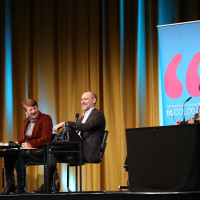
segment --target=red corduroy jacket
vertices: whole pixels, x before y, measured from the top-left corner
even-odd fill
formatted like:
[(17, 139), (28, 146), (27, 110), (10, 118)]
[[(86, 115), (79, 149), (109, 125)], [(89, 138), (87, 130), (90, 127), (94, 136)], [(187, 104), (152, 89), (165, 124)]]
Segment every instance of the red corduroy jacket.
[(29, 118), (26, 118), (23, 123), (23, 126), (21, 135), (18, 141), (19, 145), (20, 144), (26, 141), (34, 148), (38, 148), (43, 147), (46, 142), (51, 141), (52, 135), (52, 130), (53, 126), (52, 119), (49, 115), (44, 114), (40, 112), (39, 113), (38, 117), (36, 120), (34, 128), (31, 136), (25, 136), (25, 134), (27, 127), (29, 123)]

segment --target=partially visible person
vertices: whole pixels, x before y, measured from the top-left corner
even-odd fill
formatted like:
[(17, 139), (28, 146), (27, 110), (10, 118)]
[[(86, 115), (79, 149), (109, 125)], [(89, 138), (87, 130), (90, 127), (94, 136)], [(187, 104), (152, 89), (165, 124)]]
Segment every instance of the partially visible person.
[[(200, 123), (200, 115), (197, 115), (199, 116), (195, 119), (196, 118), (190, 118), (185, 120), (185, 122), (189, 124)], [(175, 123), (175, 125), (180, 125), (182, 122), (183, 121), (177, 120)]]
[(180, 125), (182, 121), (181, 120), (177, 120), (175, 123), (175, 125)]
[[(88, 91), (83, 93), (81, 100), (82, 109), (84, 112), (84, 116), (80, 118), (77, 122), (68, 121), (66, 122), (62, 122), (54, 126), (53, 130), (56, 132), (61, 128), (65, 126), (65, 124), (67, 125), (70, 131), (69, 133), (70, 135), (70, 140), (73, 141), (80, 141), (82, 142), (83, 150), (82, 160), (88, 162), (95, 162), (99, 160), (100, 158), (100, 149), (105, 130), (105, 125), (106, 123), (104, 113), (101, 111), (96, 109), (95, 107), (97, 100), (97, 96), (94, 92), (90, 91)], [(50, 180), (52, 180), (53, 174), (56, 168), (56, 165), (58, 161), (62, 160), (66, 162), (69, 159), (71, 159), (70, 155), (66, 156), (55, 154), (57, 155), (50, 154), (49, 157), (49, 169), (50, 173), (49, 174)], [(39, 192), (43, 193), (43, 187), (42, 185), (38, 191)]]
[[(22, 103), (23, 108), (28, 117), (24, 120), (21, 135), (17, 142), (16, 143), (20, 144), (24, 149), (39, 148), (43, 147), (45, 143), (51, 140), (52, 136), (52, 131), (53, 125), (51, 117), (49, 115), (41, 113), (38, 109), (38, 105), (36, 101), (30, 98), (28, 99)], [(18, 158), (18, 155), (8, 155), (4, 157), (4, 162), (6, 173), (6, 177), (7, 185), (1, 194), (6, 195), (12, 192), (15, 194), (20, 194), (25, 192), (25, 176), (24, 168), (26, 163), (29, 158), (33, 159), (32, 158), (28, 152), (27, 150), (21, 150)], [(17, 187), (15, 186), (14, 173), (14, 168), (16, 169), (17, 173)], [(12, 150), (8, 150), (6, 151), (10, 151)]]

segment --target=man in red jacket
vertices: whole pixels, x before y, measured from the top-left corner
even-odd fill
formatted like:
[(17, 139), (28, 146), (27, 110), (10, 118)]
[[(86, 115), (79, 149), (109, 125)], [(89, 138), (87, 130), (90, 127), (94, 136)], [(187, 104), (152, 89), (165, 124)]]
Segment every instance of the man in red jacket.
[[(22, 103), (25, 112), (28, 116), (24, 121), (21, 135), (19, 139), (19, 140), (15, 142), (21, 144), (21, 147), (25, 149), (38, 148), (39, 148), (43, 147), (45, 143), (51, 140), (52, 136), (52, 131), (53, 125), (52, 120), (50, 116), (42, 113), (38, 110), (38, 106), (37, 102), (33, 99), (28, 99)], [(18, 158), (18, 155), (11, 155), (5, 156), (4, 161), (4, 163), (6, 171), (6, 177), (7, 185), (2, 194), (6, 195), (12, 192), (15, 194), (20, 194), (24, 192), (25, 192), (25, 176), (24, 169), (26, 162), (30, 157), (26, 150), (21, 150)], [(15, 186), (14, 175), (14, 168), (16, 169), (17, 173), (17, 179), (18, 183), (16, 188)]]

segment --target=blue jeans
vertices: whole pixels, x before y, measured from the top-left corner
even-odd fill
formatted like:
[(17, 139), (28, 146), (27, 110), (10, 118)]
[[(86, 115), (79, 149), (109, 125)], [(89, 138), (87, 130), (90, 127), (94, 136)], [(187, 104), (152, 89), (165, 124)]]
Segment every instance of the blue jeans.
[[(6, 172), (6, 178), (7, 184), (15, 184), (14, 175), (14, 168), (16, 169), (17, 173), (17, 179), (18, 185), (25, 185), (25, 166), (26, 162), (29, 157), (29, 156), (26, 151), (22, 150), (19, 151), (19, 154), (16, 154), (16, 150), (8, 150), (5, 152), (10, 152), (11, 155), (6, 155), (4, 158), (4, 164)], [(13, 152), (13, 156), (12, 154)]]

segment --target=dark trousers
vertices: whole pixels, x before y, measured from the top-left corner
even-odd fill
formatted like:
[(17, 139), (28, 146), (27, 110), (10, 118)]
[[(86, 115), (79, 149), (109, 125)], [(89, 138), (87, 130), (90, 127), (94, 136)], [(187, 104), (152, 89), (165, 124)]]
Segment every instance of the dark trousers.
[[(16, 150), (8, 150), (5, 152), (7, 152), (11, 155), (5, 155), (4, 158), (4, 164), (6, 172), (6, 178), (7, 184), (15, 184), (14, 175), (14, 168), (16, 169), (17, 173), (17, 180), (18, 184), (26, 185), (25, 184), (25, 170), (24, 170), (26, 162), (29, 157), (29, 156), (26, 151), (22, 150), (20, 150), (18, 154), (16, 154)], [(13, 156), (12, 154), (13, 151)]]

